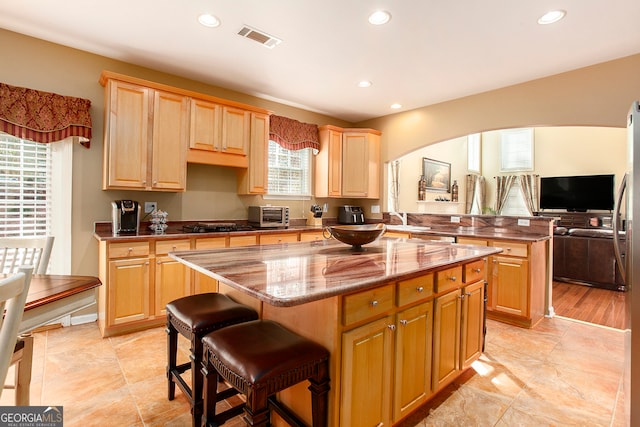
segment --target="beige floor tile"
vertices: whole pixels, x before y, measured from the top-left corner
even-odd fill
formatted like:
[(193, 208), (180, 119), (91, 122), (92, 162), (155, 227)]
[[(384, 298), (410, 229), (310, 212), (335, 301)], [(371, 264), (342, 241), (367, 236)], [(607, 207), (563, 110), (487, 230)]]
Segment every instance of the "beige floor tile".
[[(624, 350), (624, 335), (618, 331), (556, 318), (544, 319), (532, 331), (489, 320), (485, 352), (468, 372), (420, 410), (419, 415), (410, 417), (402, 426), (494, 426), (498, 427), (579, 426), (623, 426), (623, 398), (620, 393)], [(59, 405), (64, 406), (65, 426), (190, 426), (191, 418), (188, 401), (178, 388), (173, 402), (167, 400), (166, 363), (166, 335), (162, 327), (106, 339), (100, 336), (97, 325), (93, 323), (34, 334), (35, 342), (31, 392), (32, 404)], [(189, 342), (181, 337), (179, 341), (178, 354), (179, 363), (188, 361)], [(13, 390), (3, 392), (0, 404), (13, 404)], [(230, 427), (245, 426), (238, 416), (224, 425)], [(187, 372), (184, 379), (190, 383), (190, 376)]]

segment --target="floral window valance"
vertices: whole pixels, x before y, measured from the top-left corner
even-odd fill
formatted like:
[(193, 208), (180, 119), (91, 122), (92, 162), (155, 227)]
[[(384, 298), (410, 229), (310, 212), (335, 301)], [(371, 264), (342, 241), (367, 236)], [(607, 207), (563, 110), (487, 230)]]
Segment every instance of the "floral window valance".
[(90, 144), (91, 132), (90, 100), (66, 96), (0, 83), (0, 130), (16, 137), (43, 143), (48, 143), (62, 140), (71, 137), (78, 137), (81, 144), (88, 148)]
[(270, 130), (269, 134), (270, 139), (274, 141), (284, 148), (291, 150), (298, 150), (306, 148), (311, 148), (317, 151), (320, 148), (318, 126), (314, 124), (310, 124), (302, 123), (296, 120), (280, 116), (270, 115)]

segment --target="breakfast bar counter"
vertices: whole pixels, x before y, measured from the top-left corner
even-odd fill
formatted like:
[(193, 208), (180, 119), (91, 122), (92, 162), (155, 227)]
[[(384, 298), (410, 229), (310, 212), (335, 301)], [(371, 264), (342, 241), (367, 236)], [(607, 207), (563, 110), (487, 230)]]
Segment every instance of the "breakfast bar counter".
[[(293, 331), (325, 346), (330, 352), (329, 426), (384, 425), (398, 424), (460, 375), (481, 355), (484, 325), (485, 270), (487, 257), (500, 252), (501, 248), (383, 237), (359, 250), (333, 240), (170, 252), (169, 257), (219, 281), (219, 291), (257, 308), (262, 319), (273, 319)], [(279, 399), (309, 423), (311, 404), (307, 384), (302, 383), (279, 393)], [(274, 425), (283, 425), (274, 413)]]
[(171, 257), (202, 273), (271, 305), (284, 307), (298, 305), (321, 299), (350, 293), (379, 286), (388, 282), (422, 274), (426, 272), (482, 258), (501, 251), (497, 248), (463, 245), (405, 239), (382, 238), (357, 250), (333, 239), (317, 241), (176, 252), (168, 253)]

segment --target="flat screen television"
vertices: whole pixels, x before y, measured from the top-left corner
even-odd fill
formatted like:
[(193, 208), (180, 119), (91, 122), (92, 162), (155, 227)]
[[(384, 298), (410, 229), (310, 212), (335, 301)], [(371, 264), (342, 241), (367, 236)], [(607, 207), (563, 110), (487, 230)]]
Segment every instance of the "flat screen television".
[(613, 210), (614, 206), (614, 174), (608, 174), (606, 175), (566, 176), (558, 177), (542, 177), (540, 184), (540, 209), (562, 209), (571, 212), (584, 212), (588, 210)]

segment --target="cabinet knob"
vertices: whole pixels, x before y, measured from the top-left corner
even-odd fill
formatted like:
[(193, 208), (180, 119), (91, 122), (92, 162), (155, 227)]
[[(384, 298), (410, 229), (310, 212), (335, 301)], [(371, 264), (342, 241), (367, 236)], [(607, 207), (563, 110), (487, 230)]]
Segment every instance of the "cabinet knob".
[(508, 252), (509, 252), (513, 249), (509, 247), (508, 247), (504, 249)]
[(408, 323), (408, 321), (404, 319), (402, 319), (401, 321), (400, 319), (400, 324), (403, 324), (401, 325), (406, 326)]
[(389, 330), (393, 332), (394, 330), (395, 332), (396, 326), (392, 324), (388, 324), (387, 327)]
[(130, 247), (129, 249), (128, 247), (128, 251), (130, 254), (133, 250), (134, 249)]
[(375, 307), (379, 304), (377, 300), (374, 300), (370, 302), (371, 307)]
[(177, 247), (178, 246), (173, 245), (175, 246), (172, 246), (172, 251), (176, 251)]
[(469, 292), (465, 293), (466, 296), (469, 297), (473, 294), (470, 293)]
[(422, 293), (424, 290), (425, 289), (421, 286), (420, 286), (416, 288), (416, 290), (418, 293)]
[(477, 269), (473, 269), (473, 272), (477, 273), (481, 272), (481, 269), (479, 268), (475, 268)]
[(465, 294), (462, 294), (457, 297), (461, 300), (464, 300), (465, 296)]
[(457, 280), (456, 276), (452, 276), (448, 278), (450, 279), (448, 280), (455, 281)]

